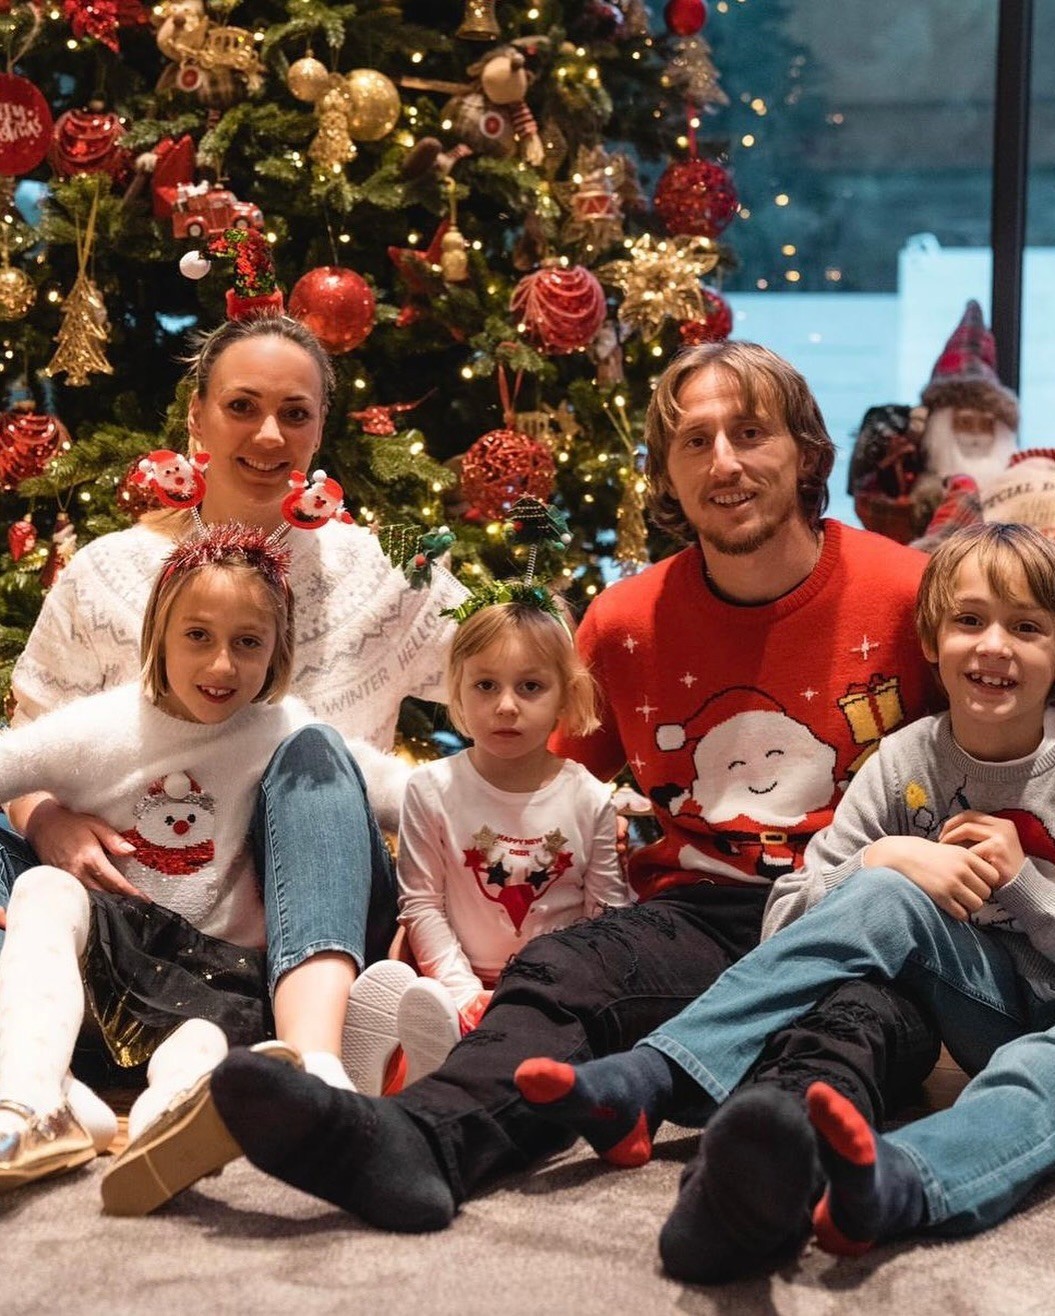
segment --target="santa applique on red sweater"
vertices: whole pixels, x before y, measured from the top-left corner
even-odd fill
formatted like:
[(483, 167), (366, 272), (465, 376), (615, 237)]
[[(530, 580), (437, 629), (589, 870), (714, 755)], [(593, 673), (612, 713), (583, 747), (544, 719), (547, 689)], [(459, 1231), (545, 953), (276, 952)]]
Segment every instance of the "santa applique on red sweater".
[(130, 864), (152, 875), (175, 877), (193, 875), (214, 861), (215, 800), (186, 772), (174, 772), (151, 783), (146, 795), (137, 803), (133, 811), (137, 825), (121, 834), (136, 847)]
[(574, 855), (564, 848), (569, 839), (557, 829), (535, 838), (517, 838), (497, 833), (485, 826), (472, 835), (473, 847), (462, 852), (464, 865), (473, 873), (480, 891), (485, 899), (502, 905), (518, 935), (531, 908), (556, 881), (574, 865)]
[(695, 846), (683, 845), (678, 861), (685, 870), (720, 871), (739, 881), (769, 882), (801, 866), (803, 851), (815, 831), (829, 822), (838, 793), (835, 781), (836, 751), (803, 723), (793, 719), (775, 699), (754, 687), (732, 687), (713, 696), (684, 723), (659, 724), (655, 732), (657, 748), (672, 755), (672, 771), (679, 771), (675, 753), (690, 750), (692, 779), (685, 785), (675, 782), (651, 790), (652, 802), (678, 820), (684, 829), (700, 836)]

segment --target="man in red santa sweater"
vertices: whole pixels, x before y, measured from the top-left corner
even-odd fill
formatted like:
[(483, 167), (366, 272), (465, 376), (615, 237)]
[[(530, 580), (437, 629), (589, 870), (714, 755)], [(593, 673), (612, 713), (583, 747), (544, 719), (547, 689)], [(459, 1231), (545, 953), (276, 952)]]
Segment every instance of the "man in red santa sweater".
[[(912, 606), (925, 557), (880, 537), (823, 518), (835, 449), (806, 382), (788, 363), (757, 345), (729, 342), (692, 348), (674, 360), (659, 382), (646, 421), (653, 519), (689, 546), (639, 575), (611, 586), (590, 605), (576, 639), (603, 694), (602, 726), (593, 736), (557, 746), (606, 780), (629, 763), (639, 787), (653, 802), (662, 837), (631, 855), (628, 871), (640, 902), (534, 941), (507, 968), (480, 1025), (435, 1073), (383, 1102), (338, 1091), (259, 1056), (235, 1053), (214, 1074), (213, 1093), (225, 1121), (255, 1164), (383, 1228), (411, 1232), (445, 1228), (461, 1201), (504, 1172), (522, 1168), (563, 1145), (567, 1137), (522, 1102), (511, 1078), (520, 1061), (535, 1054), (578, 1062), (629, 1047), (707, 988), (723, 969), (757, 943), (771, 876), (799, 863), (808, 836), (829, 821), (842, 787), (884, 733), (927, 710), (932, 686), (915, 634)], [(847, 1095), (873, 1123), (926, 1076), (937, 1054), (937, 1039), (915, 1005), (890, 986), (862, 982), (840, 988), (795, 1027), (775, 1037), (752, 1078), (763, 1098), (753, 1137), (710, 1124), (692, 1182), (713, 1204), (713, 1229), (701, 1245), (703, 1279), (770, 1269), (796, 1254), (809, 1230), (810, 1205), (822, 1182), (801, 1097), (811, 1082), (823, 1079)], [(750, 1200), (736, 1197), (743, 1182), (751, 1184)]]

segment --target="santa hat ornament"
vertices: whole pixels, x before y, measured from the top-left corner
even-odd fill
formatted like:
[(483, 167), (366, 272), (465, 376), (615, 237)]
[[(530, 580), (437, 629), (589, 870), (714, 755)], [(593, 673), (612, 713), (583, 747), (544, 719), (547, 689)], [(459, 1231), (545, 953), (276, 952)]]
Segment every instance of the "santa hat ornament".
[(1012, 431), (1017, 431), (1019, 423), (1019, 407), (1016, 395), (999, 381), (996, 371), (996, 345), (992, 332), (986, 328), (980, 304), (973, 299), (968, 302), (962, 319), (936, 362), (929, 382), (922, 393), (922, 403), (932, 411), (945, 407), (977, 409), (1001, 421)]
[(1055, 537), (1055, 449), (1025, 449), (1014, 454), (1004, 474), (986, 484), (981, 491), (982, 518), (988, 522), (1013, 522), (1031, 526), (1051, 537)]
[(720, 725), (738, 716), (754, 712), (785, 714), (783, 707), (770, 696), (753, 687), (734, 687), (719, 692), (706, 701), (684, 724), (672, 723), (658, 725), (655, 734), (657, 748), (667, 752), (680, 750), (699, 741)]

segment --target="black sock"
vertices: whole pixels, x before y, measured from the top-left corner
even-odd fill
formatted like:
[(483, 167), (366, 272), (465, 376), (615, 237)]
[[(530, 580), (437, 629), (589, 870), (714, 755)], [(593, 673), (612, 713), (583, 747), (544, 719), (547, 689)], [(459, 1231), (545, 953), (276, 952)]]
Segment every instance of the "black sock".
[(774, 1271), (796, 1257), (809, 1237), (811, 1206), (818, 1193), (821, 1176), (814, 1134), (801, 1101), (771, 1084), (749, 1087), (735, 1094), (716, 1113), (702, 1135), (699, 1153), (683, 1172), (678, 1199), (661, 1232), (659, 1246), (664, 1268), (674, 1278), (685, 1282), (713, 1284)]
[(819, 1135), (820, 1155), (829, 1179), (828, 1191), (815, 1210), (814, 1225), (820, 1245), (829, 1252), (844, 1255), (858, 1255), (876, 1242), (908, 1231), (924, 1222), (925, 1210), (922, 1181), (914, 1163), (906, 1153), (877, 1134), (848, 1100), (826, 1084), (814, 1083), (806, 1093), (810, 1118)]
[(515, 1081), (526, 1102), (550, 1120), (564, 1125), (586, 1139), (605, 1160), (624, 1167), (645, 1164), (651, 1157), (653, 1135), (667, 1110), (674, 1090), (675, 1063), (651, 1046), (639, 1046), (628, 1052), (597, 1059), (576, 1066), (544, 1058), (527, 1059), (516, 1070)]
[(391, 1098), (370, 1098), (332, 1087), (316, 1077), (248, 1050), (235, 1050), (214, 1071), (210, 1082), (214, 1103), (228, 1129), (254, 1165), (296, 1187), (327, 1200), (376, 1227), (396, 1232), (418, 1233), (446, 1228), (455, 1214), (455, 1204), (450, 1187), (424, 1134)]

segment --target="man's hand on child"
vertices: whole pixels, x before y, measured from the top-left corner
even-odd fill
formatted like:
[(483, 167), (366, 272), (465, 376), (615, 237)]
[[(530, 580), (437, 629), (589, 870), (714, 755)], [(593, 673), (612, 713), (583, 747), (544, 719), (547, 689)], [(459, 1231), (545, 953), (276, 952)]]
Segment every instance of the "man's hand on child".
[(76, 877), (87, 889), (105, 891), (143, 899), (147, 899), (110, 861), (110, 855), (128, 856), (135, 849), (121, 834), (96, 815), (75, 813), (50, 799), (37, 806), (30, 818), (26, 835), (41, 862), (60, 868)]
[(974, 850), (915, 837), (889, 836), (872, 843), (865, 853), (866, 866), (891, 868), (899, 872), (925, 892), (939, 908), (957, 920), (965, 921), (984, 904), (1000, 881), (1000, 875), (994, 864)]
[(6, 910), (0, 907), (0, 929), (6, 929)]
[(964, 846), (988, 861), (998, 872), (999, 880), (991, 885), (994, 890), (1013, 880), (1022, 869), (1025, 858), (1016, 826), (1010, 819), (996, 817), (973, 811), (965, 811), (947, 820), (939, 836), (940, 843)]

